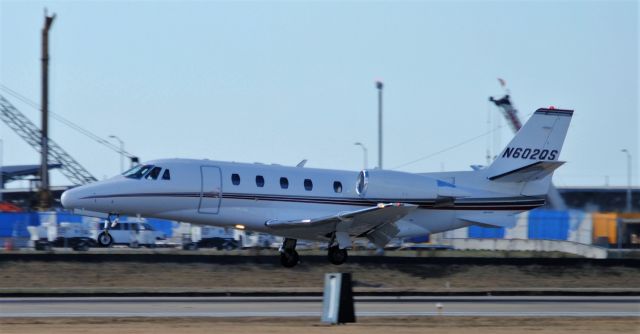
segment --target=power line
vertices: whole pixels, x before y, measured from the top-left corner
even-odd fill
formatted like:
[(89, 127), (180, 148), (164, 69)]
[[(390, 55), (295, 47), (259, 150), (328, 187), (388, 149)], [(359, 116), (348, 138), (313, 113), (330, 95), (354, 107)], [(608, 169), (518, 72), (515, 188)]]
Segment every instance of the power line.
[(396, 169), (404, 167), (418, 162), (432, 157), (443, 153), (459, 147), (466, 144), (488, 135), (504, 127), (504, 125), (499, 125), (501, 126), (496, 127), (491, 130), (481, 134), (459, 143), (441, 150), (419, 158), (400, 165), (396, 166), (390, 169)]
[[(50, 113), (53, 117), (53, 118), (67, 126), (72, 129), (88, 137), (100, 144), (118, 153), (121, 153), (130, 158), (136, 157), (130, 153), (126, 151), (122, 150), (117, 146), (84, 128), (76, 124), (60, 115), (50, 111)], [(7, 93), (15, 98), (39, 111), (41, 109), (40, 105), (26, 97), (2, 84), (0, 84), (0, 88)]]

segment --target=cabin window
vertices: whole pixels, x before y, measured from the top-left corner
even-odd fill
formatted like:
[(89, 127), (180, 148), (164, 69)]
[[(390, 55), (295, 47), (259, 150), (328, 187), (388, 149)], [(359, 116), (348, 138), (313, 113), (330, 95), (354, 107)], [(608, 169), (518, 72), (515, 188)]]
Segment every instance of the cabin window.
[(341, 182), (337, 181), (334, 181), (333, 186), (335, 192), (338, 193), (342, 193), (342, 186)]
[(239, 174), (234, 174), (236, 173), (232, 174), (231, 178), (233, 186), (234, 185), (239, 185), (240, 183), (240, 178)]
[(257, 175), (255, 181), (256, 179), (256, 185), (259, 187), (264, 187), (264, 182), (265, 184), (264, 177), (260, 175)]
[(288, 189), (289, 185), (289, 182), (287, 178), (283, 177), (281, 177), (280, 180), (280, 185), (282, 189)]
[(165, 169), (164, 174), (163, 172), (162, 180), (169, 180), (171, 179), (170, 174), (170, 173), (169, 169)]
[(313, 189), (313, 185), (312, 180), (308, 179), (305, 179), (304, 182), (304, 186), (305, 190), (310, 191)]
[(161, 169), (163, 168), (159, 167), (154, 167), (145, 177), (145, 179), (155, 180), (159, 177)]

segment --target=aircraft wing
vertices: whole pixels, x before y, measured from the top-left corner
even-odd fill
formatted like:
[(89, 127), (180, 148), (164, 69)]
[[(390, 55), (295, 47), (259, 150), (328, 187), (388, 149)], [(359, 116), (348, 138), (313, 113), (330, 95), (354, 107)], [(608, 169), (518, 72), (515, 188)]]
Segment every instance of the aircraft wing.
[(418, 205), (398, 203), (381, 203), (375, 206), (353, 211), (339, 213), (332, 216), (310, 219), (282, 221), (275, 220), (266, 222), (265, 225), (275, 230), (298, 230), (305, 229), (312, 230), (319, 235), (325, 236), (342, 229), (352, 236), (362, 236), (370, 233), (374, 233), (378, 230), (387, 232), (384, 234), (390, 234), (384, 226), (397, 221), (405, 216), (412, 211), (417, 208)]

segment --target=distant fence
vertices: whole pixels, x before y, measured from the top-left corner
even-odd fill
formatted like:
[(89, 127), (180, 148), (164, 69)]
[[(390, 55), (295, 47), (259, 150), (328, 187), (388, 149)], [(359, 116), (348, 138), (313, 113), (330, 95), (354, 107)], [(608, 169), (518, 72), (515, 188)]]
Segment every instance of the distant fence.
[[(508, 228), (493, 228), (477, 226), (471, 226), (453, 231), (410, 238), (415, 242), (430, 242), (438, 243), (441, 239), (463, 238), (494, 239), (551, 240), (569, 241), (584, 244), (592, 244), (605, 247), (616, 247), (619, 243), (622, 247), (632, 248), (636, 247), (640, 248), (640, 223), (620, 223), (624, 221), (631, 222), (640, 220), (640, 214), (594, 213), (587, 213), (575, 210), (562, 211), (537, 209), (518, 215), (515, 226)], [(46, 222), (59, 224), (63, 222), (77, 223), (82, 222), (92, 222), (101, 223), (100, 219), (76, 215), (67, 211), (49, 212), (0, 213), (0, 245), (5, 238), (29, 238), (27, 226), (36, 226)], [(166, 235), (171, 237), (176, 222), (158, 219), (143, 219), (149, 224)], [(121, 221), (138, 219), (134, 217), (121, 217)]]

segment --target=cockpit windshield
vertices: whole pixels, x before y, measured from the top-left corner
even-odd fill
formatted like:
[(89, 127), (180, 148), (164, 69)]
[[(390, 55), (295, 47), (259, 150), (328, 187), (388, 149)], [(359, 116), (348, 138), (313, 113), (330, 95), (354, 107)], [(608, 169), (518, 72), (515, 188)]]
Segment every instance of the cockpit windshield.
[[(171, 180), (170, 171), (169, 169), (159, 166), (151, 165), (138, 165), (121, 174), (127, 178), (136, 179), (157, 180), (161, 179), (164, 180)], [(161, 174), (162, 170), (164, 172)], [(160, 174), (162, 176), (160, 179)]]
[(140, 179), (151, 170), (154, 166), (152, 165), (138, 165), (123, 173), (122, 175), (128, 178), (136, 179)]
[(156, 166), (145, 176), (145, 180), (146, 179), (156, 180), (158, 177), (162, 168), (157, 166)]

